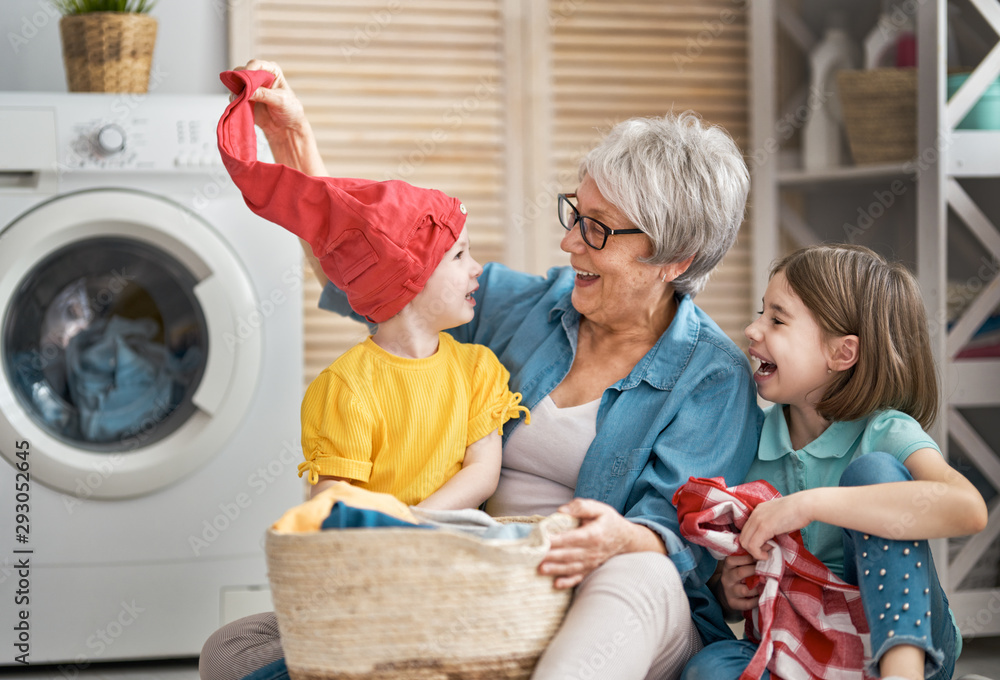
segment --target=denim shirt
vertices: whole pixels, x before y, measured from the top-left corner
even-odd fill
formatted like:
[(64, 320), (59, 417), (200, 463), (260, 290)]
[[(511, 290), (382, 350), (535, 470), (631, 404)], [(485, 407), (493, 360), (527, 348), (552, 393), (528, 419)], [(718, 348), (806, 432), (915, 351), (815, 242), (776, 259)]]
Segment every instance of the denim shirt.
[[(605, 390), (598, 410), (596, 434), (580, 468), (575, 496), (606, 502), (635, 523), (646, 526), (660, 536), (681, 575), (691, 603), (692, 615), (705, 644), (732, 636), (717, 602), (705, 586), (717, 563), (703, 548), (681, 539), (672, 495), (690, 477), (724, 477), (728, 486), (741, 483), (755, 457), (762, 419), (748, 361), (740, 350), (688, 296), (682, 296), (671, 325), (629, 374)], [(570, 267), (553, 268), (543, 277), (515, 272), (498, 263), (488, 263), (479, 279), (474, 320), (449, 331), (458, 341), (487, 345), (510, 372), (510, 390), (522, 393), (524, 405), (533, 408), (567, 376), (576, 353), (580, 315), (570, 304), (575, 275)], [(319, 307), (363, 320), (352, 312), (343, 293), (330, 284), (323, 292)], [(504, 443), (523, 421), (518, 419), (504, 428)]]

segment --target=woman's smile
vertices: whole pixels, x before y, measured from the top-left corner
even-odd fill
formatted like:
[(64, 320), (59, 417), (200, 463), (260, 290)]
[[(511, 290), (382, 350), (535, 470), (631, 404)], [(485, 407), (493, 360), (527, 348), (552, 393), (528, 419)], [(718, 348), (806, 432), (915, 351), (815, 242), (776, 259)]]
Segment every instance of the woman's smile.
[(593, 284), (600, 278), (600, 275), (595, 273), (573, 267), (573, 270), (576, 274), (576, 285), (580, 287), (586, 287)]

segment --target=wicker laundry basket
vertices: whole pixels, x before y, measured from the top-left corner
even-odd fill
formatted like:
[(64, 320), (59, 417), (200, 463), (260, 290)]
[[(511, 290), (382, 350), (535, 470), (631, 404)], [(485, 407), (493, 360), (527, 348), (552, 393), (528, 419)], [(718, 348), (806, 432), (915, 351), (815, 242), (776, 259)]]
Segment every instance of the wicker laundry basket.
[(68, 88), (72, 92), (108, 92), (147, 93), (157, 29), (157, 20), (146, 14), (118, 12), (94, 12), (92, 13), (64, 16), (60, 21), (60, 31)]
[(554, 590), (551, 578), (539, 576), (536, 569), (549, 546), (549, 535), (572, 527), (576, 520), (559, 514), (543, 519), (534, 534), (522, 540), (487, 540), (442, 530), (394, 528), (333, 530), (295, 534), (268, 532), (265, 545), (273, 600), (288, 669), (292, 680), (374, 679), (389, 680), (526, 679), (561, 622), (570, 601), (570, 590)]
[(917, 142), (917, 70), (913, 68), (881, 68), (866, 70), (842, 70), (837, 73), (839, 95), (847, 137), (855, 164), (861, 165), (910, 161), (916, 156)]

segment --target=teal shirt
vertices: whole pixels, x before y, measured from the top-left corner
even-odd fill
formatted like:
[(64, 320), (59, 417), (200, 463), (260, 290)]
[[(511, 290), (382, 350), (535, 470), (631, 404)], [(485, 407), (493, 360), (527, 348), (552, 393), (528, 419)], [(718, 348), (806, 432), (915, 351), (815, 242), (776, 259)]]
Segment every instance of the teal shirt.
[[(781, 404), (766, 409), (757, 455), (744, 481), (763, 479), (771, 484), (784, 496), (806, 489), (839, 486), (840, 477), (851, 462), (862, 455), (872, 452), (884, 452), (903, 462), (912, 453), (925, 447), (940, 451), (938, 446), (913, 418), (899, 411), (887, 410), (859, 420), (834, 422), (816, 439), (799, 451), (793, 448)], [(843, 578), (843, 537), (842, 528), (819, 522), (812, 522), (802, 530), (804, 545), (836, 574)]]

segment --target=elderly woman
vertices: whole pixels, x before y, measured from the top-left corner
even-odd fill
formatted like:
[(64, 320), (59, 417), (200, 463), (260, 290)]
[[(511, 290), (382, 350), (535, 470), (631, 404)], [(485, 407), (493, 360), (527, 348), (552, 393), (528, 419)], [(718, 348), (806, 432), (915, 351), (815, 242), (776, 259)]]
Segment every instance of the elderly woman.
[[(557, 537), (538, 570), (554, 577), (555, 588), (577, 588), (567, 617), (534, 671), (534, 678), (674, 678), (701, 645), (732, 636), (707, 585), (717, 563), (708, 553), (680, 538), (672, 493), (691, 476), (724, 476), (731, 485), (741, 482), (755, 454), (761, 419), (746, 357), (692, 300), (734, 241), (744, 213), (749, 178), (740, 150), (725, 132), (687, 115), (629, 120), (616, 126), (602, 143), (583, 159), (577, 191), (558, 196), (559, 218), (566, 231), (560, 246), (569, 256), (570, 266), (554, 268), (544, 277), (523, 274), (494, 263), (486, 264), (476, 296), (476, 319), (449, 332), (458, 340), (488, 345), (511, 373), (511, 390), (521, 392), (532, 413), (532, 425), (505, 427), (501, 483), (485, 509), (495, 515), (547, 514), (559, 510), (581, 519), (580, 527)], [(204, 680), (234, 680), (257, 670), (256, 678), (274, 677), (284, 669), (274, 615), (264, 614), (232, 623), (209, 638), (202, 656), (201, 671)], [(254, 94), (256, 121), (265, 132), (276, 160), (318, 176), (326, 172), (301, 106), (274, 63), (251, 61), (246, 68), (270, 70), (277, 76), (273, 85)], [(344, 296), (328, 283), (319, 306), (341, 314), (352, 314)]]

